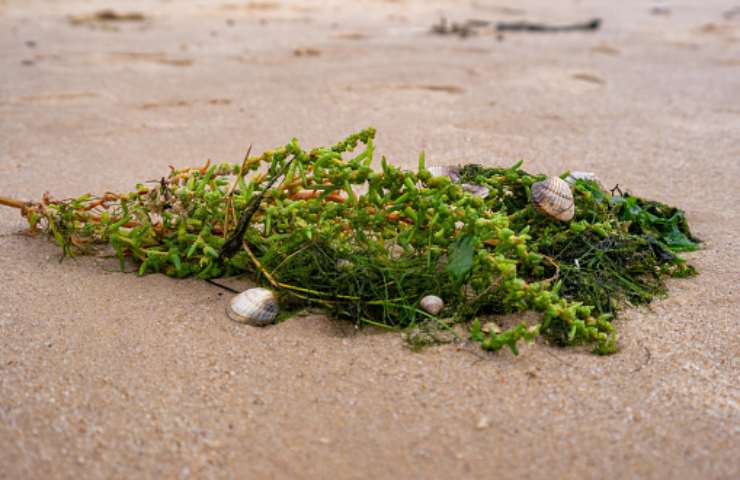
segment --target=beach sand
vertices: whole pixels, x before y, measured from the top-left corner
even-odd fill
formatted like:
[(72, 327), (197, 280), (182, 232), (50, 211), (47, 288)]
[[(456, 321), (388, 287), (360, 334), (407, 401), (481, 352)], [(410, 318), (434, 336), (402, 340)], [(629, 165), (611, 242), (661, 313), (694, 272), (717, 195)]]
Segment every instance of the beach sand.
[[(697, 278), (670, 281), (670, 296), (645, 308), (626, 310), (618, 322), (620, 353), (607, 357), (535, 343), (515, 357), (508, 350), (489, 355), (465, 341), (412, 353), (398, 334), (381, 332), (318, 316), (295, 319), (262, 330), (233, 323), (223, 313), (231, 295), (202, 281), (119, 273), (110, 260), (88, 257), (63, 260), (52, 242), (19, 234), (26, 225), (15, 210), (0, 208), (0, 478), (646, 478), (727, 479), (740, 477), (740, 322), (740, 14), (722, 16), (733, 4), (728, 1), (670, 1), (671, 15), (652, 15), (648, 1), (517, 1), (210, 1), (66, 2), (0, 0), (0, 195), (37, 200), (47, 189), (59, 198), (88, 192), (129, 191), (136, 182), (166, 175), (169, 166), (202, 165), (206, 160), (238, 162), (250, 142), (257, 153), (297, 137), (304, 146), (326, 145), (370, 124), (378, 129), (377, 150), (399, 165), (414, 166), (418, 152), (425, 149), (428, 163), (480, 163), (505, 166), (523, 158), (527, 170), (557, 174), (568, 169), (596, 171), (606, 184), (682, 207), (704, 246), (688, 257), (701, 273)], [(464, 39), (427, 33), (442, 15), (455, 22), (475, 17), (495, 21), (532, 20), (563, 23), (603, 18), (603, 28), (591, 33), (494, 35), (490, 30)], [(119, 13), (142, 12), (144, 20), (99, 22), (83, 16), (113, 4)]]

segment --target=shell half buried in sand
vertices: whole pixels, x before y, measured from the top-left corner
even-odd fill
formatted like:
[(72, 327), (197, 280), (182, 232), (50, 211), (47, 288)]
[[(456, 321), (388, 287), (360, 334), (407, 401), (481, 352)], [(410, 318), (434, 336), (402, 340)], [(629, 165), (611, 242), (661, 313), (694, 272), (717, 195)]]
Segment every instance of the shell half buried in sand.
[(240, 323), (245, 323), (254, 326), (263, 326), (273, 323), (279, 311), (279, 304), (276, 296), (273, 291), (263, 288), (252, 288), (240, 293), (233, 298), (226, 310), (229, 317), (233, 320)]
[(432, 315), (436, 315), (444, 308), (444, 304), (443, 300), (439, 297), (435, 295), (427, 295), (420, 300), (420, 306), (423, 310)]
[(573, 217), (575, 212), (574, 199), (569, 184), (565, 181), (557, 177), (551, 177), (543, 181), (534, 183), (531, 187), (532, 201), (537, 210), (552, 218), (563, 221), (570, 221)]

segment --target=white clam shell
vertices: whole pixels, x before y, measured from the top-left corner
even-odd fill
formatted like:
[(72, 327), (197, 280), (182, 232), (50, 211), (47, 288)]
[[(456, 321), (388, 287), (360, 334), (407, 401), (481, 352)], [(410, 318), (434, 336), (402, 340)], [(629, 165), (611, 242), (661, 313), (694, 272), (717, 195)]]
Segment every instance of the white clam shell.
[(489, 193), (489, 189), (485, 186), (474, 184), (461, 184), (463, 190), (472, 194), (483, 198), (487, 197)]
[(337, 269), (343, 270), (350, 269), (353, 267), (353, 263), (350, 261), (346, 259), (339, 259), (336, 261), (336, 265)]
[(387, 247), (387, 250), (390, 258), (396, 260), (404, 256), (405, 252), (405, 250), (400, 245), (396, 244), (392, 244)]
[(227, 308), (227, 314), (233, 320), (240, 323), (246, 323), (255, 326), (264, 326), (273, 322), (279, 311), (279, 304), (276, 296), (274, 292), (268, 289), (262, 288), (252, 288), (240, 293), (233, 298)]
[[(460, 167), (445, 165), (435, 165), (427, 167), (427, 170), (435, 177), (445, 176), (450, 178), (454, 183), (458, 183), (460, 179)], [(484, 197), (488, 196), (489, 192), (488, 188), (484, 186), (473, 184), (461, 184), (462, 190), (477, 196)]]
[(553, 218), (563, 221), (569, 221), (573, 218), (575, 211), (574, 201), (570, 187), (568, 183), (558, 177), (551, 177), (543, 181), (534, 183), (531, 187), (532, 201), (535, 207), (541, 212)]
[(440, 177), (445, 176), (450, 178), (453, 182), (457, 182), (459, 179), (459, 167), (447, 165), (435, 165), (425, 168), (435, 177)]
[(427, 295), (420, 300), (420, 306), (423, 310), (432, 315), (436, 315), (444, 308), (444, 304), (443, 300), (439, 297), (434, 295)]

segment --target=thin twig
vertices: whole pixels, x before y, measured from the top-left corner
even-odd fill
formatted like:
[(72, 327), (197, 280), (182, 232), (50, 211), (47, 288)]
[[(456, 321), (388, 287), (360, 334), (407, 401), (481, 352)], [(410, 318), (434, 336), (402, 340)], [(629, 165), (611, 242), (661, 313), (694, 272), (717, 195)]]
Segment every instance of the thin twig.
[(280, 176), (290, 167), (294, 159), (292, 157), (284, 166), (281, 172), (275, 174), (269, 181), (265, 188), (253, 197), (249, 206), (245, 209), (233, 234), (223, 245), (219, 253), (219, 258), (223, 259), (231, 256), (237, 252), (243, 242), (244, 235), (250, 223), (252, 217), (258, 210), (265, 195), (277, 181)]
[(263, 267), (261, 263), (252, 252), (247, 243), (246, 240), (242, 240), (243, 248), (254, 264), (258, 269), (265, 277), (272, 286), (277, 289), (281, 286), (267, 270)]
[(601, 19), (596, 18), (586, 22), (563, 25), (554, 25), (524, 21), (518, 22), (500, 22), (496, 24), (496, 28), (497, 32), (505, 32), (519, 31), (539, 33), (550, 33), (576, 31), (594, 31), (600, 28), (601, 24)]
[(233, 202), (233, 195), (239, 182), (244, 175), (246, 167), (252, 147), (251, 143), (248, 148), (238, 173), (226, 195), (226, 205), (224, 215), (224, 222), (223, 235), (225, 240), (228, 237), (230, 224), (231, 219), (236, 217)]
[(237, 290), (225, 285), (219, 283), (211, 279), (206, 279), (206, 282), (220, 288), (236, 294), (240, 293), (241, 292)]
[(9, 207), (24, 210), (30, 206), (33, 202), (24, 201), (13, 199), (8, 197), (0, 196), (0, 204)]
[(560, 266), (558, 262), (557, 262), (552, 258), (546, 255), (543, 255), (543, 258), (547, 260), (556, 270), (554, 274), (551, 277), (541, 281), (541, 283), (546, 284), (548, 284), (558, 279), (560, 274)]
[[(293, 292), (300, 292), (317, 296), (328, 296), (331, 295), (322, 292), (287, 284), (278, 281), (267, 271), (256, 257), (247, 244), (246, 239), (243, 242), (243, 248), (259, 271), (265, 276), (270, 284), (276, 289), (292, 290), (291, 294), (299, 298), (311, 301), (332, 305), (337, 303), (337, 301), (307, 297), (304, 295), (297, 294)], [(359, 297), (354, 297), (341, 295), (337, 295), (336, 298), (347, 300), (359, 300)]]

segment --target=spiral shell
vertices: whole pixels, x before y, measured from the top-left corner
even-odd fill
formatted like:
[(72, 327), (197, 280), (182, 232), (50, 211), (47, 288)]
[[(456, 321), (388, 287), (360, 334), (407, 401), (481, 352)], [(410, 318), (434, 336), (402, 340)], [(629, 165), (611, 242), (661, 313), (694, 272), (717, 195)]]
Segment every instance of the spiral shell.
[(572, 219), (575, 212), (574, 199), (568, 183), (557, 177), (551, 177), (543, 181), (534, 183), (531, 187), (532, 199), (534, 206), (541, 212), (553, 218), (563, 221), (568, 221)]
[(443, 300), (439, 297), (434, 295), (427, 295), (420, 300), (420, 306), (423, 310), (432, 315), (436, 315), (444, 308), (444, 304)]
[(255, 326), (264, 326), (273, 322), (279, 311), (279, 305), (276, 295), (270, 290), (263, 288), (251, 288), (235, 296), (232, 300), (227, 308), (227, 313), (230, 318), (236, 322), (245, 323)]

